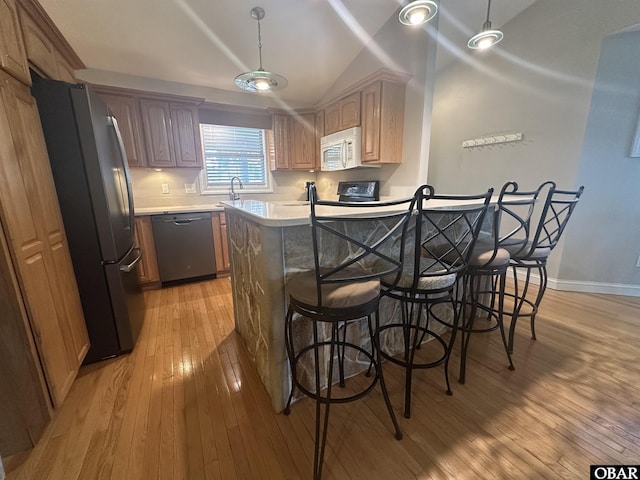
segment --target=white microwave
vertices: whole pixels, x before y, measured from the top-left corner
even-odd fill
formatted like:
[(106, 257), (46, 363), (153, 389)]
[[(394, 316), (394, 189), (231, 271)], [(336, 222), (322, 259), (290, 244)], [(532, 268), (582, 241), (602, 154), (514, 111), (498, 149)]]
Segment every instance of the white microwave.
[(376, 166), (380, 165), (362, 165), (361, 142), (361, 127), (354, 127), (322, 137), (320, 141), (321, 151), (321, 171), (334, 171), (343, 170), (360, 167)]

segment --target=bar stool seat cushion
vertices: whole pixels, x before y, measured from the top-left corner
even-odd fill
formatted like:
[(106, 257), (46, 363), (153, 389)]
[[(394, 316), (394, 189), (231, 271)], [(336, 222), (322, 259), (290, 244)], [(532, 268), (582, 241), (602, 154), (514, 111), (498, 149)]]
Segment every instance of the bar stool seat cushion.
[[(421, 291), (440, 290), (452, 286), (455, 282), (457, 277), (457, 273), (446, 273), (445, 266), (437, 264), (433, 264), (433, 259), (426, 257), (421, 259), (421, 271), (424, 273), (418, 279), (417, 289)], [(414, 261), (404, 261), (403, 269), (400, 278), (394, 287), (394, 283), (396, 278), (396, 274), (387, 275), (381, 279), (383, 285), (401, 290), (407, 290), (411, 289), (414, 279)], [(441, 272), (440, 276), (437, 272)]]
[(495, 242), (492, 240), (479, 239), (476, 243), (469, 260), (469, 265), (471, 268), (486, 267), (494, 268), (508, 265), (510, 261), (510, 254), (508, 250), (504, 248), (499, 248), (495, 249)]
[(500, 245), (508, 251), (512, 258), (516, 259), (525, 258), (526, 256), (526, 260), (545, 260), (549, 256), (551, 252), (551, 248), (547, 247), (536, 247), (531, 253), (532, 247), (532, 242), (528, 242), (523, 248), (522, 243), (515, 245)]
[[(323, 284), (322, 289), (322, 308), (347, 308), (365, 304), (374, 300), (380, 296), (380, 280), (377, 278), (357, 282), (351, 281), (345, 283)], [(316, 275), (314, 270), (297, 273), (291, 276), (288, 282), (289, 292), (292, 298), (301, 303), (310, 306), (317, 306), (318, 300), (317, 296)], [(353, 275), (357, 269), (351, 268), (344, 269), (345, 274)]]

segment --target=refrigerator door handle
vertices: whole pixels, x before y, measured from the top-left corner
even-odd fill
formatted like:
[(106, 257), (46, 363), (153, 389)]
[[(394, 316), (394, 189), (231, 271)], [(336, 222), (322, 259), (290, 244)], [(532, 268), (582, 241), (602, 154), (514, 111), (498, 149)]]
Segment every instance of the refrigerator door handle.
[(142, 256), (142, 251), (140, 248), (136, 247), (131, 251), (136, 252), (136, 258), (130, 263), (129, 264), (120, 266), (120, 271), (127, 273), (131, 272), (139, 261), (141, 260)]
[(129, 226), (131, 231), (133, 232), (134, 228), (135, 215), (133, 205), (133, 198), (130, 175), (128, 167), (128, 162), (124, 145), (117, 121), (114, 116), (111, 115), (107, 117), (107, 124), (113, 128), (119, 149), (120, 156), (126, 184), (129, 215)]

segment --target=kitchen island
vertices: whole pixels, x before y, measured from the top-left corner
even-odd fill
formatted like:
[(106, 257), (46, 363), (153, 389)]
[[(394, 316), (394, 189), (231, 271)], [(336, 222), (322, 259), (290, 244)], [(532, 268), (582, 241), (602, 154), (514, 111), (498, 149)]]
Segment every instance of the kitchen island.
[[(245, 342), (247, 349), (270, 396), (275, 410), (280, 411), (284, 409), (290, 389), (289, 371), (284, 340), (284, 323), (288, 301), (287, 284), (291, 275), (299, 271), (313, 269), (313, 259), (310, 220), (310, 208), (307, 202), (267, 202), (251, 200), (242, 200), (233, 202), (224, 202), (227, 221), (234, 312), (236, 329)], [(383, 297), (380, 308), (380, 324), (386, 323), (396, 315), (397, 303)], [(402, 338), (386, 335), (381, 340), (384, 351), (395, 353), (402, 351)], [(347, 377), (369, 368), (369, 361), (355, 358), (347, 360)], [(304, 326), (309, 322), (297, 322), (298, 328), (294, 320), (294, 343), (301, 344), (308, 340), (310, 333)], [(443, 209), (449, 204), (441, 203)]]

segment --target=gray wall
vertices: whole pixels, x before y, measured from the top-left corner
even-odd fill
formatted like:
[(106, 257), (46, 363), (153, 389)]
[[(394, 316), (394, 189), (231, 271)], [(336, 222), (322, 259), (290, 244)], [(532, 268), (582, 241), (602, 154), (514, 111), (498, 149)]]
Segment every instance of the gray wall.
[(335, 197), (337, 181), (354, 179), (381, 180), (381, 196), (401, 197), (413, 194), (417, 185), (426, 182), (429, 150), (431, 111), (431, 100), (435, 78), (435, 65), (436, 43), (426, 30), (433, 32), (438, 22), (431, 22), (423, 29), (410, 28), (400, 23), (395, 13), (376, 34), (369, 43), (343, 73), (325, 95), (325, 100), (335, 98), (340, 92), (382, 68), (412, 75), (406, 87), (403, 149), (403, 162), (398, 165), (384, 165), (379, 168), (365, 168), (336, 172), (319, 172), (317, 176), (318, 192), (323, 199)]
[[(604, 162), (617, 164), (618, 174), (638, 178), (637, 162), (621, 161), (629, 147), (629, 130), (634, 127), (638, 109), (638, 91), (637, 72), (632, 74), (629, 85), (634, 84), (634, 99), (627, 97), (624, 110), (614, 109), (603, 119), (600, 94), (593, 89), (603, 42), (606, 37), (640, 21), (640, 2), (633, 0), (600, 1), (594, 0), (539, 0), (503, 27), (505, 38), (495, 51), (470, 53), (442, 72), (436, 78), (428, 181), (441, 191), (456, 192), (480, 191), (489, 186), (500, 187), (505, 181), (515, 180), (525, 188), (533, 187), (547, 179), (554, 179), (560, 187), (572, 188), (584, 182), (586, 191), (568, 228), (566, 240), (551, 256), (549, 265), (550, 285), (560, 288), (630, 294), (640, 294), (639, 278), (635, 268), (635, 258), (640, 252), (640, 243), (629, 227), (630, 215), (614, 219), (610, 212), (618, 211), (617, 200), (620, 182), (602, 182), (602, 173), (612, 174), (612, 168), (597, 168)], [(460, 146), (463, 140), (504, 132), (523, 132), (524, 142), (464, 149)], [(604, 124), (627, 133), (626, 138), (599, 135), (598, 140), (584, 142), (588, 120), (591, 135)], [(611, 250), (624, 259), (624, 268), (598, 265), (593, 259)], [(592, 234), (601, 228), (600, 217), (594, 210), (595, 204), (610, 217), (606, 227), (617, 235)], [(638, 209), (632, 200), (626, 204), (637, 213)], [(594, 114), (590, 115), (592, 94), (594, 94)], [(632, 192), (626, 201), (638, 196)], [(615, 63), (612, 59), (607, 68)]]
[[(640, 268), (635, 267), (640, 247), (640, 158), (628, 158), (630, 147), (640, 111), (640, 33), (636, 31), (614, 35), (604, 40), (576, 182), (590, 186), (590, 194), (585, 196), (580, 207), (582, 214), (576, 216), (568, 233), (559, 273), (560, 278), (579, 278), (604, 283), (640, 285)], [(582, 248), (569, 248), (569, 245), (582, 245)], [(589, 232), (586, 238), (583, 232)]]

